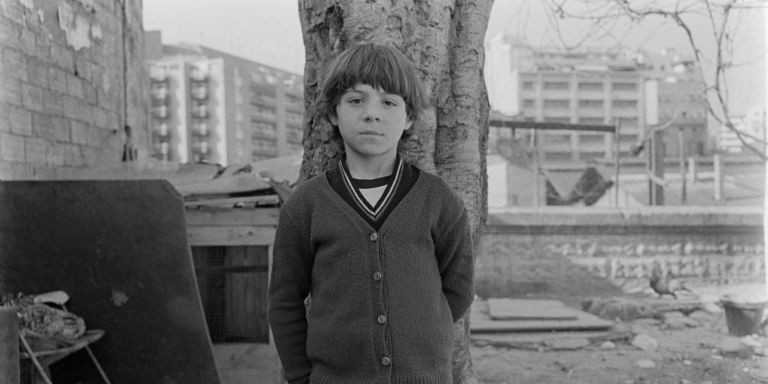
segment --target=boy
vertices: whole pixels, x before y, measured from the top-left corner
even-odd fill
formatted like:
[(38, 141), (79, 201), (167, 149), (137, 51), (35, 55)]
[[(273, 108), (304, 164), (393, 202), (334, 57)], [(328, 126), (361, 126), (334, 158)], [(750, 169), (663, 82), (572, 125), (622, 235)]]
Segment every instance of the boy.
[[(345, 153), (335, 168), (300, 185), (281, 209), (273, 251), (273, 267), (269, 291), (269, 320), (286, 379), (290, 383), (380, 383), (445, 384), (451, 382), (453, 323), (464, 315), (472, 301), (473, 258), (471, 251), (467, 213), (461, 201), (441, 179), (404, 162), (397, 153), (398, 141), (407, 134), (417, 113), (426, 103), (412, 63), (396, 49), (368, 44), (354, 46), (343, 52), (333, 61), (321, 90), (320, 106), (343, 143)], [(311, 311), (305, 312), (304, 301), (308, 294), (312, 296)]]

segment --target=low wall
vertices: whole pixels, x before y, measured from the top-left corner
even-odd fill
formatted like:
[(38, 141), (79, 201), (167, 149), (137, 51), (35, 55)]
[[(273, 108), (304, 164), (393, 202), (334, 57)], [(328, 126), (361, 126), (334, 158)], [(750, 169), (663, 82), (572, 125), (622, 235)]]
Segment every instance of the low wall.
[(476, 263), (476, 285), (479, 296), (509, 296), (543, 292), (581, 296), (616, 293), (617, 288), (626, 291), (638, 291), (647, 287), (652, 263), (659, 260), (664, 270), (693, 284), (724, 284), (765, 281), (765, 256), (762, 207), (712, 207), (648, 208), (632, 209), (550, 208), (503, 210), (491, 211)]

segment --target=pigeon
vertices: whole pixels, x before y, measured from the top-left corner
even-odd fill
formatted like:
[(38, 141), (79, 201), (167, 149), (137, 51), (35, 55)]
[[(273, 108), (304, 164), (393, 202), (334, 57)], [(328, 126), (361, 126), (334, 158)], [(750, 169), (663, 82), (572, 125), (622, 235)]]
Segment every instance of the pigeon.
[(665, 295), (670, 295), (677, 299), (678, 297), (676, 292), (683, 291), (694, 293), (685, 286), (683, 282), (674, 278), (671, 274), (663, 275), (660, 265), (658, 263), (654, 263), (649, 281), (652, 289), (658, 294), (660, 298)]

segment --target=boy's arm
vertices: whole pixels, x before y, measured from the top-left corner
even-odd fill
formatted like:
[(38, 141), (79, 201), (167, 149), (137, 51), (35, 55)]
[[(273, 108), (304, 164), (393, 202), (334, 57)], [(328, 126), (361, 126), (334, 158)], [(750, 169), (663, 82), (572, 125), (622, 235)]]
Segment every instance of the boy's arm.
[(281, 211), (273, 248), (273, 265), (269, 287), (269, 298), (268, 317), (276, 348), (283, 367), (285, 379), (291, 384), (308, 383), (312, 365), (306, 354), (307, 319), (304, 301), (309, 292), (311, 275), (312, 257), (309, 234), (293, 224), (286, 213), (284, 207)]
[(439, 225), (438, 236), (435, 246), (442, 280), (442, 288), (452, 312), (453, 322), (461, 318), (469, 308), (474, 298), (473, 281), (474, 264), (467, 211), (461, 204), (456, 210), (445, 210), (449, 212), (459, 212), (451, 216), (442, 214), (443, 225)]

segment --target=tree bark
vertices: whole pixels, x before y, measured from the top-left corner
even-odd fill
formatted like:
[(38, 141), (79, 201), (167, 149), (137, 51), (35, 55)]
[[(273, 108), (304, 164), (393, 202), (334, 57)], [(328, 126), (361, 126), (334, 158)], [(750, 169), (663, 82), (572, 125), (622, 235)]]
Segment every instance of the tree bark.
[[(414, 123), (414, 133), (401, 149), (403, 157), (426, 171), (440, 175), (461, 196), (469, 213), (472, 232), (473, 249), (477, 251), (481, 230), (487, 215), (487, 185), (486, 162), (489, 104), (483, 75), (484, 53), (484, 39), (493, 0), (369, 0), (365, 1), (343, 0), (298, 0), (306, 57), (304, 75), (305, 91), (304, 152), (300, 179), (305, 180), (328, 169), (340, 153), (341, 147), (332, 140), (332, 127), (314, 108), (323, 76), (330, 61), (346, 48), (356, 43), (371, 42), (393, 46), (399, 49), (415, 63), (431, 104)], [(455, 327), (454, 359), (454, 383), (476, 383), (469, 353), (469, 323), (466, 315)]]

